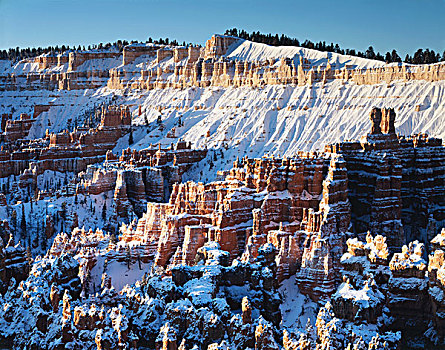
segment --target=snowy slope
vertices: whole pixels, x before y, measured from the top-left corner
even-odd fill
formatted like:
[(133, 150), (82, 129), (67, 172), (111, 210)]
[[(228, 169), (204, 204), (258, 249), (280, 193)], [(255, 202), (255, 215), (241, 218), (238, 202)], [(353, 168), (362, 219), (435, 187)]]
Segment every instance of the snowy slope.
[(272, 58), (276, 59), (285, 58), (291, 58), (298, 64), (300, 55), (311, 61), (311, 65), (326, 65), (328, 61), (333, 66), (337, 69), (343, 68), (344, 66), (348, 65), (354, 68), (374, 68), (386, 66), (384, 62), (347, 55), (343, 55), (329, 52), (323, 52), (316, 50), (299, 47), (289, 46), (271, 46), (264, 44), (251, 42), (246, 40), (241, 40), (238, 45), (236, 44), (232, 45), (226, 56), (232, 59), (247, 61), (264, 61)]
[(282, 304), (280, 305), (280, 309), (282, 316), (282, 325), (286, 328), (292, 328), (303, 329), (309, 321), (313, 326), (315, 323), (318, 307), (316, 303), (310, 300), (309, 297), (300, 292), (296, 284), (296, 277), (295, 275), (283, 281), (279, 289), (279, 293), (282, 298)]
[[(339, 142), (345, 139), (356, 139), (367, 132), (370, 127), (369, 112), (373, 106), (395, 108), (397, 115), (395, 132), (406, 135), (421, 132), (425, 132), (433, 136), (445, 138), (445, 82), (428, 83), (421, 81), (402, 83), (394, 83), (388, 88), (386, 84), (374, 85), (359, 85), (334, 81), (323, 86), (316, 84), (312, 87), (268, 86), (263, 89), (254, 89), (246, 87), (224, 89), (220, 88), (175, 90), (171, 89), (148, 91), (132, 103), (142, 104), (143, 115), (134, 119), (134, 124), (144, 124), (146, 119), (149, 123), (155, 121), (159, 115), (158, 107), (163, 106), (162, 120), (166, 130), (162, 132), (155, 128), (133, 147), (142, 149), (150, 144), (160, 142), (169, 144), (173, 141), (165, 137), (167, 131), (174, 127), (180, 115), (184, 126), (176, 128), (176, 136), (190, 142), (197, 147), (219, 148), (226, 144), (231, 149), (236, 150), (239, 155), (260, 156), (265, 153), (270, 153), (291, 156), (299, 150), (313, 150), (322, 149), (325, 144)], [(420, 111), (416, 111), (417, 104), (421, 106)], [(209, 130), (210, 136), (206, 137)]]
[[(0, 97), (0, 113), (8, 113), (14, 106), (16, 118), (21, 113), (31, 113), (34, 104), (56, 104), (48, 112), (41, 115), (30, 133), (31, 137), (43, 136), (47, 127), (51, 131), (60, 131), (67, 127), (67, 120), (77, 118), (95, 105), (108, 101), (115, 95), (119, 97), (116, 102), (130, 105), (135, 115), (138, 105), (142, 106), (143, 115), (134, 119), (136, 125), (145, 124), (145, 119), (153, 123), (159, 115), (158, 106), (166, 107), (161, 113), (165, 129), (162, 133), (157, 129), (148, 134), (134, 146), (139, 149), (160, 141), (169, 145), (173, 140), (165, 138), (166, 133), (174, 126), (180, 115), (184, 126), (176, 129), (176, 135), (200, 147), (222, 147), (224, 143), (231, 147), (237, 146), (240, 154), (261, 155), (267, 152), (284, 155), (292, 155), (298, 150), (320, 150), (324, 144), (358, 137), (367, 132), (370, 126), (368, 115), (372, 106), (396, 108), (396, 131), (401, 134), (424, 132), (445, 139), (445, 81), (431, 83), (420, 81), (394, 83), (388, 88), (386, 84), (372, 85), (357, 85), (351, 82), (344, 84), (340, 81), (331, 81), (323, 87), (319, 83), (312, 86), (285, 86), (273, 85), (260, 89), (244, 88), (189, 88), (184, 90), (170, 89), (130, 92), (124, 96), (122, 91), (114, 91), (104, 88), (97, 90), (83, 90), (53, 92), (43, 91), (3, 92)], [(415, 111), (417, 105), (421, 105), (420, 112)], [(210, 138), (205, 136), (210, 130)]]
[[(125, 91), (107, 89), (63, 91), (57, 92), (40, 91), (6, 92), (0, 95), (0, 113), (7, 113), (14, 106), (16, 119), (21, 112), (32, 113), (33, 104), (55, 103), (49, 111), (41, 114), (31, 130), (29, 137), (43, 137), (46, 129), (57, 132), (74, 125), (74, 118), (80, 119), (96, 105), (114, 99), (115, 103), (129, 105), (134, 117), (133, 124), (146, 126), (135, 132), (133, 148), (142, 149), (159, 142), (167, 146), (181, 138), (191, 142), (194, 147), (205, 147), (225, 150), (227, 164), (220, 164), (224, 170), (238, 156), (257, 157), (267, 153), (284, 156), (292, 156), (299, 150), (322, 150), (325, 144), (339, 142), (345, 139), (357, 139), (368, 132), (370, 128), (369, 112), (373, 106), (396, 108), (396, 132), (405, 135), (422, 132), (445, 139), (445, 81), (434, 82), (416, 81), (392, 83), (389, 87), (385, 84), (373, 85), (357, 85), (352, 82), (343, 83), (338, 80), (321, 85), (303, 86), (290, 86), (272, 85), (257, 89), (246, 87), (214, 88), (161, 89), (146, 91)], [(116, 153), (128, 146), (128, 134), (115, 148)], [(167, 138), (167, 133), (175, 126), (175, 138)], [(160, 129), (156, 122), (160, 114), (164, 130)], [(138, 106), (141, 105), (142, 115), (138, 116)], [(180, 119), (183, 126), (177, 126)], [(158, 107), (163, 107), (161, 114)]]
[[(214, 164), (226, 169), (237, 156), (258, 157), (268, 153), (283, 156), (292, 156), (298, 151), (322, 150), (325, 144), (339, 142), (345, 139), (357, 139), (368, 132), (370, 128), (369, 113), (372, 107), (393, 107), (396, 112), (396, 132), (405, 135), (422, 132), (445, 139), (445, 81), (429, 82), (419, 80), (371, 85), (358, 85), (351, 81), (334, 80), (324, 84), (316, 83), (311, 86), (269, 85), (263, 88), (235, 87), (224, 88), (220, 87), (176, 89), (134, 90), (111, 90), (105, 87), (94, 90), (52, 91), (7, 91), (0, 93), (0, 113), (8, 113), (15, 108), (13, 118), (18, 118), (20, 113), (32, 113), (34, 104), (55, 104), (49, 111), (41, 114), (30, 132), (29, 138), (42, 137), (46, 130), (58, 132), (66, 128), (72, 129), (76, 119), (81, 126), (83, 120), (95, 107), (104, 102), (129, 105), (134, 117), (133, 124), (139, 126), (135, 131), (133, 148), (142, 149), (159, 142), (167, 146), (181, 138), (191, 142), (194, 147), (224, 150), (225, 156), (224, 164)], [(226, 56), (233, 60), (263, 60), (271, 58), (290, 57), (298, 62), (300, 54), (309, 59), (314, 66), (332, 64), (338, 69), (346, 65), (358, 68), (384, 66), (383, 62), (296, 47), (277, 47), (241, 40), (231, 46)], [(159, 65), (164, 69), (174, 64), (173, 58), (168, 58), (159, 63), (154, 60), (154, 56), (143, 55), (128, 65), (122, 65), (121, 56), (115, 59), (93, 60), (78, 68), (82, 70), (115, 68), (126, 72), (129, 79), (139, 79), (141, 69), (152, 69)], [(0, 71), (34, 70), (36, 64), (17, 63), (14, 67), (4, 61), (0, 63)], [(119, 152), (128, 146), (128, 134), (116, 145), (115, 152)], [(175, 127), (175, 137), (166, 137), (171, 131)], [(160, 115), (162, 122), (161, 129), (156, 121)], [(142, 115), (138, 116), (138, 107), (141, 106)], [(167, 81), (174, 76), (166, 76)]]

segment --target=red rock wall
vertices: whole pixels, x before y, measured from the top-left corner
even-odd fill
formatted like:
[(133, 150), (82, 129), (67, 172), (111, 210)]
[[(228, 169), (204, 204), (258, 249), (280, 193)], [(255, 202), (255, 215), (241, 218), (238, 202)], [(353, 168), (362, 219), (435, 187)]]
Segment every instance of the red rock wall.
[[(408, 138), (395, 136), (394, 131), (394, 117), (393, 110), (386, 108), (383, 112), (372, 110), (371, 117), (374, 123), (371, 133), (358, 142), (347, 142), (326, 146), (325, 150), (342, 154), (346, 162), (347, 169), (349, 198), (352, 206), (352, 222), (355, 233), (363, 233), (369, 230), (375, 234), (383, 234), (388, 237), (388, 244), (392, 249), (401, 247), (408, 240), (423, 238), (428, 239), (425, 234), (430, 218), (436, 222), (442, 222), (445, 218), (445, 197), (439, 194), (445, 193), (445, 185), (443, 181), (445, 170), (445, 150), (440, 140), (423, 135), (416, 135)], [(376, 113), (383, 118), (375, 117)]]

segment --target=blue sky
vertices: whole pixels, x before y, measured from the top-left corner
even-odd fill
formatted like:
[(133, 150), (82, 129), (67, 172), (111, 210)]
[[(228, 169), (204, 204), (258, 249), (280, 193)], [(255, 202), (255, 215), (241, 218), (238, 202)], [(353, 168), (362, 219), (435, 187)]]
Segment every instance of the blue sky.
[(119, 39), (134, 40), (145, 40), (149, 37), (157, 38), (161, 37), (202, 44), (214, 33), (223, 33), (225, 29), (235, 27), (253, 31), (280, 33), (303, 40), (322, 41), (339, 43), (342, 48), (352, 48), (364, 51), (370, 44), (381, 53), (396, 48), (402, 58), (407, 53), (413, 54), (418, 48), (429, 48), (442, 53), (445, 49), (445, 0), (407, 0), (403, 1), (385, 0), (366, 1), (362, 0), (275, 1), (255, 0), (240, 1), (194, 0), (64, 0), (0, 0), (0, 50), (12, 47), (33, 47), (53, 45), (84, 45), (111, 42)]

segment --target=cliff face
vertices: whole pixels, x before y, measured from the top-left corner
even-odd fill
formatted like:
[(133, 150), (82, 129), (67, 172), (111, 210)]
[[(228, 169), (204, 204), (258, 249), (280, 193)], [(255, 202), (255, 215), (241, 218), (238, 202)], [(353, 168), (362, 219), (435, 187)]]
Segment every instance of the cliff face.
[[(266, 45), (251, 43), (231, 36), (214, 35), (206, 43), (205, 47), (172, 47), (163, 45), (143, 44), (132, 44), (125, 47), (122, 53), (111, 50), (73, 51), (54, 56), (48, 55), (35, 58), (33, 62), (38, 64), (38, 71), (26, 74), (22, 73), (0, 75), (0, 89), (4, 90), (27, 89), (31, 90), (37, 85), (50, 89), (94, 89), (105, 85), (113, 89), (122, 89), (184, 88), (190, 86), (204, 87), (211, 86), (236, 87), (243, 86), (258, 87), (269, 84), (297, 84), (301, 86), (338, 79), (344, 81), (350, 81), (356, 84), (376, 84), (415, 80), (437, 81), (445, 79), (445, 64), (424, 65), (420, 67), (411, 65), (387, 65), (377, 62), (368, 66), (359, 61), (365, 59), (352, 59), (348, 56), (333, 54), (331, 62), (324, 53), (319, 55), (326, 61), (321, 64), (312, 62), (321, 60), (313, 58), (313, 50), (300, 49), (297, 54), (293, 48), (286, 48), (280, 53), (267, 57), (243, 56), (232, 59), (230, 55), (240, 46), (256, 45), (259, 49)], [(136, 66), (145, 60), (152, 66), (148, 69), (141, 69)], [(337, 64), (341, 60), (346, 62), (351, 61), (359, 64)]]
[[(295, 274), (301, 291), (315, 300), (326, 299), (334, 292), (343, 274), (341, 260), (348, 236), (353, 232), (361, 237), (367, 232), (383, 234), (390, 251), (398, 251), (407, 241), (404, 229), (431, 234), (432, 220), (437, 220), (435, 228), (442, 224), (443, 200), (434, 193), (443, 191), (443, 185), (426, 177), (421, 191), (433, 205), (428, 210), (430, 232), (418, 221), (403, 216), (404, 212), (411, 214), (409, 198), (405, 198), (403, 175), (418, 171), (415, 163), (402, 161), (401, 157), (417, 153), (416, 147), (422, 147), (424, 154), (434, 154), (430, 164), (424, 160), (423, 165), (432, 169), (429, 174), (440, 177), (443, 171), (443, 148), (438, 140), (420, 136), (418, 140), (397, 137), (393, 132), (394, 115), (392, 111), (374, 109), (371, 114), (374, 124), (371, 132), (359, 142), (347, 142), (326, 147), (326, 153), (301, 153), (295, 158), (264, 157), (260, 159), (245, 158), (235, 161), (232, 170), (220, 172), (221, 180), (205, 184), (190, 182), (177, 184), (168, 181), (175, 171), (179, 179), (187, 168), (204, 157), (207, 152), (191, 149), (181, 142), (171, 149), (148, 149), (140, 151), (124, 150), (121, 156), (95, 169), (91, 167), (80, 183), (77, 192), (95, 195), (113, 190), (117, 216), (125, 218), (130, 209), (142, 216), (137, 222), (121, 228), (121, 241), (137, 248), (138, 256), (146, 262), (153, 262), (155, 267), (169, 270), (178, 265), (194, 265), (198, 251), (207, 241), (217, 242), (223, 251), (229, 252), (230, 260), (239, 259), (246, 264), (255, 260), (261, 247), (268, 242), (277, 249), (276, 261), (278, 283)], [(377, 240), (373, 245), (386, 252), (386, 256), (375, 253), (372, 259), (378, 265), (389, 253)], [(422, 194), (411, 192), (416, 198)], [(171, 191), (165, 191), (166, 186), (171, 186)]]
[(10, 284), (18, 283), (26, 279), (29, 273), (30, 264), (29, 257), (24, 247), (19, 242), (15, 244), (13, 236), (9, 229), (6, 221), (3, 229), (5, 233), (9, 232), (10, 234), (7, 245), (5, 247), (1, 238), (0, 239), (0, 292), (4, 293), (8, 288)]
[(325, 151), (341, 153), (345, 159), (348, 175), (348, 191), (351, 204), (352, 223), (356, 232), (363, 233), (370, 231), (375, 234), (383, 233), (387, 237), (390, 248), (400, 248), (404, 242), (420, 237), (426, 241), (430, 240), (433, 236), (428, 231), (429, 227), (435, 226), (435, 222), (444, 222), (444, 214), (445, 198), (437, 193), (444, 193), (445, 153), (441, 140), (420, 134), (405, 138), (397, 136), (394, 131), (394, 124), (395, 114), (393, 109), (374, 109), (370, 114), (373, 124), (371, 133), (362, 138), (361, 142), (346, 142), (325, 147)]
[(16, 175), (21, 175), (26, 169), (30, 169), (35, 176), (42, 174), (47, 170), (78, 173), (86, 169), (88, 165), (105, 160), (105, 153), (114, 147), (118, 139), (129, 131), (131, 120), (128, 108), (112, 107), (102, 110), (101, 122), (96, 129), (77, 128), (72, 132), (65, 131), (57, 134), (52, 133), (46, 135), (45, 139), (30, 145), (25, 142), (19, 143), (12, 143), (18, 138), (23, 138), (30, 127), (20, 126), (20, 136), (16, 126), (13, 131), (12, 125), (31, 124), (35, 121), (24, 117), (17, 121), (8, 121), (6, 125), (5, 136), (6, 143), (0, 152), (0, 178)]
[[(172, 183), (173, 178), (181, 179), (185, 171), (207, 156), (207, 150), (194, 150), (185, 141), (168, 148), (154, 147), (138, 151), (125, 149), (119, 157), (108, 151), (105, 163), (80, 175), (79, 191), (94, 196), (109, 192), (114, 195), (113, 213), (125, 219), (133, 211), (143, 211), (138, 219), (121, 226), (117, 236), (98, 230), (75, 229), (69, 234), (59, 232), (46, 256), (33, 262), (31, 272), (17, 288), (10, 287), (5, 294), (0, 323), (10, 323), (14, 315), (26, 315), (37, 331), (27, 341), (21, 324), (1, 328), (1, 339), (14, 339), (15, 344), (38, 343), (44, 348), (55, 341), (65, 347), (84, 341), (96, 348), (115, 348), (122, 344), (163, 348), (185, 348), (193, 344), (209, 348), (225, 347), (231, 344), (270, 349), (282, 346), (286, 349), (359, 348), (397, 349), (413, 342), (426, 346), (443, 343), (443, 299), (442, 282), (444, 232), (437, 232), (442, 223), (443, 204), (436, 191), (443, 192), (441, 179), (443, 168), (443, 147), (440, 141), (423, 135), (404, 139), (394, 134), (394, 110), (371, 110), (372, 131), (358, 142), (347, 142), (326, 146), (325, 152), (301, 152), (293, 158), (261, 157), (236, 159), (231, 170), (219, 171), (219, 181)], [(292, 307), (306, 311), (300, 304), (314, 305), (310, 299), (322, 305), (305, 328), (295, 320), (296, 329), (287, 329), (279, 323)], [(0, 276), (4, 282), (13, 281), (8, 274), (24, 267), (23, 251), (9, 243), (10, 257), (0, 261)], [(428, 226), (411, 217), (410, 198), (423, 196), (428, 199)], [(425, 257), (425, 245), (417, 241), (408, 243), (404, 228), (433, 236), (428, 263)], [(70, 143), (71, 138), (65, 134), (51, 138), (53, 149)], [(407, 187), (409, 175), (422, 173), (422, 186)], [(288, 294), (297, 292), (298, 302), (284, 302)], [(11, 307), (11, 299), (30, 300)], [(114, 128), (113, 115), (105, 127)], [(26, 172), (23, 182), (33, 180)], [(415, 161), (418, 154), (428, 158)], [(366, 219), (369, 232), (365, 235)]]
[(86, 172), (79, 175), (77, 179), (76, 194), (99, 195), (113, 190), (117, 216), (127, 221), (130, 207), (138, 216), (142, 216), (147, 207), (147, 202), (167, 202), (174, 183), (181, 182), (183, 173), (206, 156), (208, 150), (195, 150), (183, 142), (179, 142), (165, 149), (159, 148), (146, 149), (139, 151), (124, 149), (120, 157), (114, 155), (108, 150), (106, 161), (102, 165), (89, 166)]
[[(19, 96), (16, 112), (3, 109), (0, 160), (0, 213), (11, 222), (0, 221), (0, 233), (4, 240), (13, 232), (28, 243), (27, 227), (45, 235), (32, 237), (32, 247), (53, 242), (48, 253), (32, 261), (23, 246), (12, 241), (0, 251), (1, 305), (0, 340), (15, 342), (16, 347), (55, 348), (86, 347), (104, 349), (143, 346), (150, 348), (194, 348), (224, 349), (233, 347), (274, 349), (369, 348), (396, 349), (411, 342), (427, 345), (444, 343), (443, 250), (445, 214), (445, 151), (441, 140), (422, 134), (402, 138), (395, 132), (437, 124), (421, 117), (440, 110), (441, 96), (435, 96), (444, 78), (443, 65), (397, 66), (313, 52), (299, 48), (270, 48), (224, 36), (213, 36), (204, 48), (140, 44), (127, 45), (121, 53), (110, 51), (75, 52), (37, 58), (25, 74), (19, 73), (24, 61), (0, 76), (3, 102)], [(363, 111), (376, 101), (379, 106), (398, 104), (396, 108), (375, 108), (370, 112), (371, 131), (359, 140), (326, 145), (323, 152), (296, 152), (303, 141), (315, 150), (317, 137), (344, 135), (327, 121), (338, 118), (338, 130), (358, 128), (368, 120)], [(99, 126), (49, 133), (40, 139), (32, 139), (44, 126), (65, 127), (82, 119)], [(182, 179), (207, 177), (221, 166), (215, 181), (195, 182)], [(294, 329), (283, 327), (280, 320), (290, 314), (299, 316), (290, 323)], [(304, 328), (300, 321), (313, 307), (310, 323)], [(97, 100), (108, 105), (95, 115)], [(67, 184), (56, 190), (53, 180)], [(77, 228), (83, 224), (104, 229)]]
[[(225, 181), (206, 184), (187, 183), (173, 186), (173, 190), (168, 204), (150, 204), (147, 212), (133, 228), (127, 227), (122, 236), (122, 240), (137, 242), (152, 250), (151, 254), (157, 266), (167, 267), (180, 263), (193, 264), (197, 250), (207, 241), (216, 241), (222, 249), (230, 253), (231, 260), (241, 256), (242, 261), (249, 262), (255, 260), (261, 246), (269, 241), (277, 249), (278, 277), (279, 281), (292, 275), (301, 266), (301, 272), (312, 284), (323, 284), (322, 280), (328, 281), (325, 289), (321, 288), (321, 295), (326, 295), (333, 291), (335, 273), (322, 264), (320, 266), (317, 259), (332, 259), (331, 254), (341, 254), (342, 246), (334, 237), (340, 237), (349, 227), (349, 204), (346, 191), (347, 185), (346, 172), (341, 158), (326, 159), (313, 154), (302, 154), (300, 158), (283, 160), (270, 158), (251, 160), (246, 158), (236, 162), (233, 169), (226, 174)], [(313, 239), (321, 240), (329, 248), (316, 258), (310, 254), (317, 250), (315, 245), (304, 249), (305, 241)], [(320, 271), (318, 275), (313, 275), (313, 270)], [(303, 249), (306, 255), (301, 261)], [(302, 279), (302, 286), (308, 281)]]

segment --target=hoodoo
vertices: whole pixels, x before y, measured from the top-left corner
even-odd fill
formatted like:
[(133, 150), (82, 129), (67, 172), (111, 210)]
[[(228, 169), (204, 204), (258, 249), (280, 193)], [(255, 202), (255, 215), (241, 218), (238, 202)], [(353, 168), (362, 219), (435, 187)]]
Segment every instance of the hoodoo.
[(0, 59), (0, 309), (0, 346), (27, 349), (385, 349), (442, 348), (445, 344), (445, 148), (444, 144), (445, 66), (443, 62), (423, 65), (382, 61), (294, 46), (271, 46), (230, 35), (214, 35), (203, 45), (177, 45), (168, 41), (107, 45), (92, 49), (62, 50), (16, 61)]

